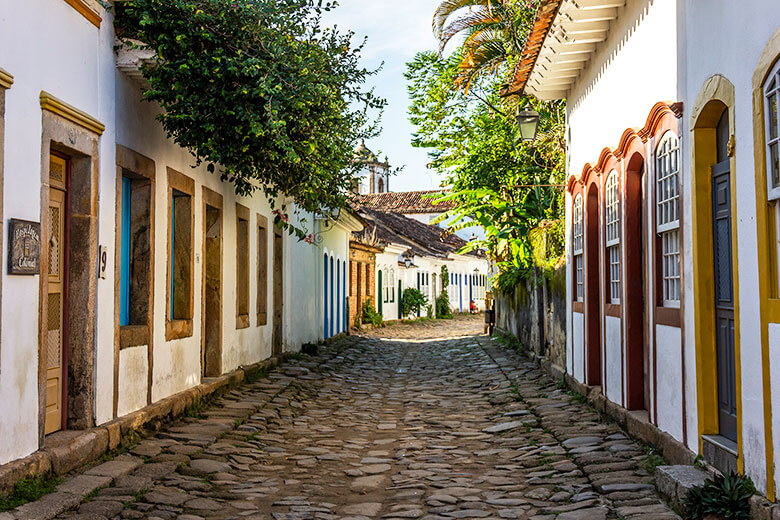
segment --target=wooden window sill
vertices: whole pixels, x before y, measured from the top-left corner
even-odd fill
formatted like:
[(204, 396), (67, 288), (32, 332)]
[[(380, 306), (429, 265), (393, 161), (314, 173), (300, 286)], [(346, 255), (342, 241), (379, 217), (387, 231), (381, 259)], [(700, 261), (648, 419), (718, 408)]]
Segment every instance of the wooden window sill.
[(615, 317), (622, 317), (622, 309), (621, 304), (605, 304), (605, 312), (606, 316)]
[(236, 329), (241, 329), (248, 328), (250, 325), (250, 319), (248, 314), (244, 314), (242, 315), (238, 315), (236, 318)]
[(192, 319), (182, 319), (174, 320), (168, 319), (166, 322), (166, 341), (185, 338), (193, 336), (193, 323)]
[(146, 325), (126, 325), (124, 326), (120, 326), (120, 350), (123, 349), (138, 346), (144, 346), (149, 344), (149, 327)]
[(574, 301), (572, 304), (572, 308), (573, 312), (584, 313), (584, 302), (580, 301)]
[(263, 326), (267, 324), (267, 313), (258, 313), (257, 316), (257, 326)]
[(680, 308), (668, 307), (659, 307), (657, 306), (655, 310), (655, 319), (656, 325), (662, 325), (680, 328), (682, 321), (681, 317), (682, 311)]

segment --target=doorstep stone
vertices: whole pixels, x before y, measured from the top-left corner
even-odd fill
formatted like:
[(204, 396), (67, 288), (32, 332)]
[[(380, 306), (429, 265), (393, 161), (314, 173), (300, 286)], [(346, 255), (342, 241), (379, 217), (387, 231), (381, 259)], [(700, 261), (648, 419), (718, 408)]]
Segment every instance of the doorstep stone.
[(705, 480), (709, 476), (708, 473), (693, 466), (674, 465), (672, 466), (657, 466), (655, 474), (655, 481), (656, 487), (659, 493), (670, 502), (675, 509), (679, 510), (683, 500), (690, 490), (694, 487), (703, 485)]

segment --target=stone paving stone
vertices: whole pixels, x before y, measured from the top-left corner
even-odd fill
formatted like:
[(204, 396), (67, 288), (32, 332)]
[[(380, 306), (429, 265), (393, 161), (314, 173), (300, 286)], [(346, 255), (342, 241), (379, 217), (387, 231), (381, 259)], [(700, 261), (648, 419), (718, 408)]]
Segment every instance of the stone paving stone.
[(560, 389), (532, 363), (480, 333), (483, 325), (479, 317), (464, 316), (451, 320), (395, 325), (338, 340), (320, 348), (317, 356), (291, 360), (264, 379), (234, 389), (213, 402), (200, 418), (183, 418), (137, 446), (132, 453), (146, 461), (79, 508), (59, 515), (72, 520), (167, 519), (190, 520), (302, 520), (449, 519), (592, 520), (680, 520), (655, 494), (649, 473), (641, 466), (644, 451), (614, 426), (601, 423), (597, 414)]

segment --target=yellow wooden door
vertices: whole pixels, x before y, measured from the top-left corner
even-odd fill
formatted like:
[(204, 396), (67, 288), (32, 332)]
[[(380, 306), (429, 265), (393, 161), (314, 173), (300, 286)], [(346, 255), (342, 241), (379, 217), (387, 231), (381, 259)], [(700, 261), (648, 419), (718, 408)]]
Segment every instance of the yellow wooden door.
[(46, 364), (46, 409), (45, 430), (46, 434), (62, 429), (63, 391), (63, 382), (64, 372), (63, 368), (65, 289), (65, 260), (66, 256), (65, 245), (66, 192), (67, 160), (53, 155), (50, 159), (50, 183), (48, 236), (44, 237), (48, 256), (48, 291), (47, 298), (46, 335), (44, 339), (44, 352)]

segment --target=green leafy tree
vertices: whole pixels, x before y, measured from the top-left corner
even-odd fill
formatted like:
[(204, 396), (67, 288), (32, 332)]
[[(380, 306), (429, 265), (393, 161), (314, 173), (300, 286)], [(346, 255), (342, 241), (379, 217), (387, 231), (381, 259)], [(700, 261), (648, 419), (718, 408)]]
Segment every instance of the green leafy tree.
[(458, 68), (452, 82), (455, 86), (468, 90), (473, 80), (480, 75), (496, 73), (509, 58), (520, 53), (534, 19), (535, 2), (531, 0), (442, 0), (435, 12), (433, 20), (433, 33), (439, 40), (441, 53), (452, 39), (460, 34), (463, 38), (462, 51), (459, 56)]
[(310, 0), (129, 0), (115, 3), (117, 34), (129, 45), (136, 45), (156, 51), (156, 59), (141, 69), (147, 84), (142, 97), (163, 107), (158, 118), (169, 137), (192, 153), (197, 163), (206, 162), (210, 171), (233, 183), (237, 192), (244, 195), (261, 188), (276, 207), (276, 224), (289, 227), (303, 240), (306, 232), (289, 224), (289, 211), (283, 203), (289, 196), (301, 210), (318, 212), (347, 206), (356, 166), (351, 161), (354, 144), (377, 133), (370, 114), (383, 109), (385, 102), (363, 86), (373, 72), (358, 65), (362, 45), (353, 46), (351, 33), (343, 34), (321, 26), (321, 13), (334, 7), (335, 3)]
[(413, 316), (421, 312), (421, 310), (427, 306), (428, 302), (427, 298), (422, 293), (422, 292), (415, 288), (407, 288), (403, 291), (402, 304), (402, 317), (408, 317)]
[[(408, 65), (406, 75), (411, 100), (410, 119), (417, 129), (412, 145), (428, 149), (432, 168), (441, 172), (452, 192), (439, 200), (455, 200), (457, 208), (442, 215), (439, 220), (447, 223), (450, 233), (477, 224), (484, 229), (487, 238), (470, 242), (461, 252), (477, 249), (485, 250), (498, 269), (498, 277), (493, 284), (501, 291), (509, 290), (528, 275), (537, 258), (544, 257), (544, 264), (557, 264), (563, 252), (563, 234), (554, 232), (563, 228), (563, 191), (560, 186), (565, 176), (564, 106), (562, 102), (545, 103), (531, 98), (510, 101), (502, 100), (499, 94), (501, 81), (512, 69), (509, 61), (498, 78), (479, 78), (468, 92), (453, 87), (452, 79), (458, 73), (459, 57), (440, 58), (434, 53), (419, 53)], [(531, 105), (540, 115), (539, 135), (534, 143), (523, 143), (512, 115), (518, 102)], [(533, 254), (540, 244), (545, 245), (543, 254)]]

